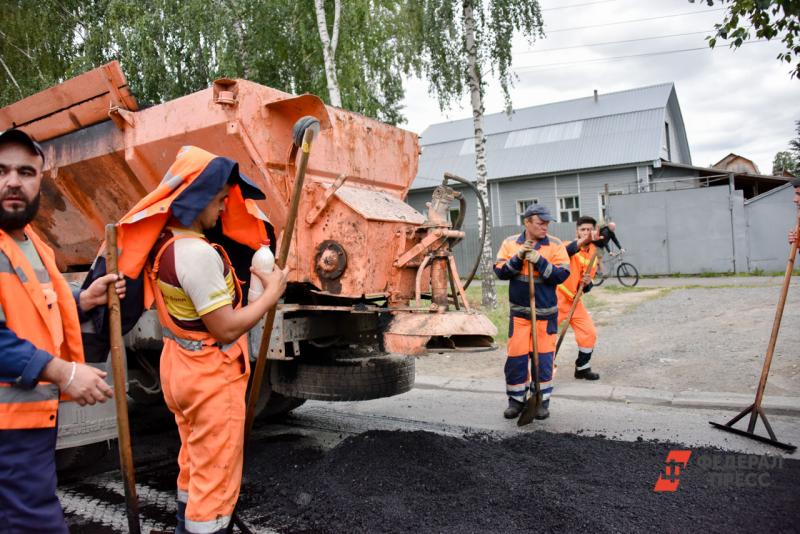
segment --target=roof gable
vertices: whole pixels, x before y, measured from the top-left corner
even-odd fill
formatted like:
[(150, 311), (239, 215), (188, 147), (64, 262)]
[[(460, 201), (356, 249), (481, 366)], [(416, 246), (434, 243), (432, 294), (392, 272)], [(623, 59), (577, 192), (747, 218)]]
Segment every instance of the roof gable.
[[(489, 179), (497, 179), (651, 161), (660, 159), (661, 140), (668, 108), (677, 125), (676, 138), (681, 146), (684, 163), (688, 156), (688, 145), (673, 83), (666, 83), (593, 97), (589, 97), (518, 109), (510, 117), (503, 113), (488, 114), (483, 118), (487, 141), (486, 148)], [(474, 180), (475, 173), (473, 131), (473, 120), (469, 118), (429, 126), (423, 133), (421, 141), (423, 149), (417, 177), (411, 189), (432, 187), (440, 183), (443, 172), (449, 171)]]

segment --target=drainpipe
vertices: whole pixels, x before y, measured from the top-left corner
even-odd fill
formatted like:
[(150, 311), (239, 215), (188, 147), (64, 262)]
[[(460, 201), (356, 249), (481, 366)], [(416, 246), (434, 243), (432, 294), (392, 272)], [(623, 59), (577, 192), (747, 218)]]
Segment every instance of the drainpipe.
[(734, 181), (734, 173), (728, 173), (729, 189), (729, 207), (731, 224), (732, 240), (732, 260), (733, 272), (736, 273), (736, 244), (735, 227), (734, 204), (734, 194), (735, 190)]

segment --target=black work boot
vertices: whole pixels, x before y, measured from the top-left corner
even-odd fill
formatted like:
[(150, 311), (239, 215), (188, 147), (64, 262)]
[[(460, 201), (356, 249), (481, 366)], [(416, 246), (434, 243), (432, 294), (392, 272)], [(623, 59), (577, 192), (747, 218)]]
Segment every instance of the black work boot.
[(583, 379), (592, 381), (597, 380), (601, 377), (599, 374), (592, 371), (590, 367), (580, 370), (576, 369), (574, 375), (575, 379)]
[(575, 362), (575, 372), (574, 376), (576, 379), (597, 380), (600, 378), (599, 374), (592, 372), (590, 367), (588, 365), (591, 359), (593, 351), (585, 352), (579, 350), (577, 358)]
[(536, 407), (535, 416), (534, 416), (536, 420), (544, 420), (550, 417), (549, 408), (549, 398), (548, 400), (544, 400)]
[(513, 419), (518, 417), (522, 411), (525, 404), (510, 397), (509, 396), (508, 402), (508, 406), (505, 410), (503, 415), (507, 419)]

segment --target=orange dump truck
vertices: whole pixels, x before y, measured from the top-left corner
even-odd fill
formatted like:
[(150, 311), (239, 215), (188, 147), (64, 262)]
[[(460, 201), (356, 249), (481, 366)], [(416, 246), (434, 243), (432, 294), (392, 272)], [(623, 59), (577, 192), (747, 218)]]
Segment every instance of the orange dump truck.
[[(321, 130), (312, 147), (289, 258), (289, 285), (271, 334), (268, 373), (270, 387), (261, 404), (262, 416), (285, 413), (307, 400), (359, 400), (390, 396), (407, 391), (414, 385), (414, 358), (432, 351), (490, 348), (496, 329), (486, 317), (469, 308), (450, 248), (463, 237), (459, 222), (450, 223), (449, 214), (460, 194), (443, 183), (434, 194), (426, 214), (419, 213), (403, 201), (418, 169), (418, 135), (326, 104), (313, 95), (294, 96), (244, 80), (220, 79), (207, 89), (162, 104), (140, 109), (117, 62), (112, 62), (0, 110), (0, 130), (18, 126), (43, 144), (46, 156), (41, 205), (35, 227), (54, 249), (61, 269), (74, 281), (82, 281), (102, 242), (105, 223), (116, 221), (158, 183), (182, 146), (195, 145), (238, 162), (242, 172), (258, 184), (268, 197), (259, 204), (279, 242), (286, 222), (295, 173), (292, 126), (299, 117), (310, 115), (320, 120)], [(129, 395), (141, 402), (161, 402), (158, 368), (162, 334), (153, 310), (147, 311), (126, 337)], [(101, 442), (114, 436), (113, 404), (84, 408), (67, 403), (62, 406), (59, 448)], [(251, 334), (251, 347), (258, 347), (260, 332)], [(94, 360), (104, 366), (106, 354)]]

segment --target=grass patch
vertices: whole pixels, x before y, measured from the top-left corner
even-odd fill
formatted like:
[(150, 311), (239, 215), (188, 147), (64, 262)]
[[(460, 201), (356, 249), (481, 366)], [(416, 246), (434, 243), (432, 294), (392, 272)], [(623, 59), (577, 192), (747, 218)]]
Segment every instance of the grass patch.
[(498, 329), (498, 333), (494, 341), (499, 344), (507, 342), (508, 338), (509, 310), (508, 290), (509, 286), (506, 284), (495, 284), (497, 296), (497, 308), (493, 310), (487, 310), (482, 307), (482, 293), (480, 284), (474, 284), (469, 287), (466, 292), (470, 305), (485, 314)]
[(609, 285), (607, 286), (602, 286), (596, 289), (601, 291), (605, 291), (613, 293), (621, 293), (642, 292), (651, 290), (654, 288), (636, 287), (627, 287), (619, 285)]

